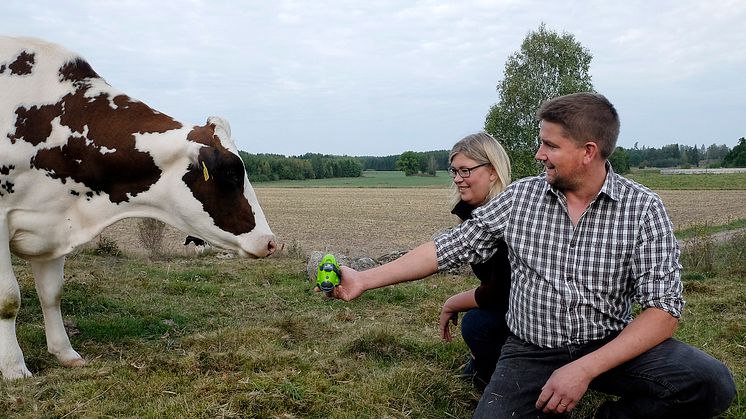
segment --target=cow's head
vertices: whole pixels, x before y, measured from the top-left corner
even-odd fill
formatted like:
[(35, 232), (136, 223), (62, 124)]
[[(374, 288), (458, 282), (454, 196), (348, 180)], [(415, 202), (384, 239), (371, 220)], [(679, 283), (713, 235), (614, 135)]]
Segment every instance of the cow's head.
[(191, 162), (182, 179), (194, 197), (201, 205), (203, 211), (208, 213), (213, 225), (193, 225), (194, 231), (188, 232), (216, 246), (231, 249), (237, 248), (243, 256), (263, 257), (273, 253), (276, 248), (275, 238), (269, 226), (246, 174), (244, 165), (230, 136), (230, 127), (227, 121), (218, 117), (209, 117), (205, 126), (194, 127), (186, 138), (196, 144), (191, 155)]

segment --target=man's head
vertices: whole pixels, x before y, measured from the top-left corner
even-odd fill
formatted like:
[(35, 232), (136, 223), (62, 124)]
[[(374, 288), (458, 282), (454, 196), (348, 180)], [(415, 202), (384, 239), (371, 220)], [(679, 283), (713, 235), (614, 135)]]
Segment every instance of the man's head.
[(537, 118), (541, 121), (546, 121), (560, 125), (565, 132), (565, 136), (572, 139), (580, 145), (590, 141), (597, 144), (600, 157), (605, 160), (611, 155), (615, 148), (620, 126), (618, 114), (614, 107), (603, 95), (589, 92), (584, 92), (561, 96), (544, 102), (537, 113)]

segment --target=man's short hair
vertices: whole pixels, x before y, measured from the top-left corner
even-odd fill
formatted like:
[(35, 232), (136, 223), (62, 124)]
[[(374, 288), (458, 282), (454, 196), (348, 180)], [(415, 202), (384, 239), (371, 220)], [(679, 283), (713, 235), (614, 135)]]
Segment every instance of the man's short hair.
[(591, 92), (581, 92), (557, 97), (543, 103), (537, 113), (537, 119), (558, 124), (563, 127), (566, 135), (579, 143), (594, 142), (598, 145), (601, 157), (607, 159), (615, 149), (620, 127), (620, 121), (616, 110), (606, 97), (600, 94)]

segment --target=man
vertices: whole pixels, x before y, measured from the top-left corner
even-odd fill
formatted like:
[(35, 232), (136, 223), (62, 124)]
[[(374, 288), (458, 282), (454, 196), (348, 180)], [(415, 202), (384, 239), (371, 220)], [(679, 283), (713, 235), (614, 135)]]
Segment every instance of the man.
[[(477, 407), (474, 418), (537, 417), (572, 411), (589, 387), (620, 397), (601, 406), (595, 417), (623, 418), (632, 417), (712, 417), (727, 409), (735, 396), (735, 384), (726, 366), (704, 353), (672, 338), (684, 305), (680, 278), (679, 249), (669, 217), (659, 197), (651, 191), (614, 173), (607, 159), (615, 147), (619, 129), (618, 113), (604, 96), (592, 93), (581, 93), (558, 97), (543, 104), (537, 115), (540, 122), (540, 145), (535, 158), (546, 167), (542, 175), (517, 181), (497, 197), (473, 212), (473, 218), (420, 246), (398, 260), (369, 271), (342, 270), (343, 284), (333, 294), (348, 301), (366, 290), (421, 278), (459, 263), (483, 261), (493, 255), (497, 238), (503, 238), (508, 245), (513, 278), (507, 322), (512, 333), (503, 348), (496, 370)], [(642, 311), (632, 318), (632, 302), (640, 303)]]

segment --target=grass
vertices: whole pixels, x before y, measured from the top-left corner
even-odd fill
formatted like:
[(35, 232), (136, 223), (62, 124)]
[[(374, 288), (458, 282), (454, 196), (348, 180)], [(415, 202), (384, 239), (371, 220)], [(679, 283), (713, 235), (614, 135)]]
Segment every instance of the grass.
[(709, 235), (726, 231), (736, 230), (746, 228), (746, 219), (736, 219), (725, 224), (719, 225), (712, 225), (714, 226), (706, 225), (695, 226), (688, 228), (676, 231), (676, 236), (679, 240), (688, 239), (698, 236)]
[[(63, 310), (73, 344), (90, 362), (84, 369), (63, 369), (45, 350), (41, 313), (28, 266), (16, 260), (16, 271), (22, 289), (23, 305), (17, 322), (19, 340), (34, 378), (0, 384), (0, 412), (19, 417), (314, 417), (425, 417), (446, 414), (467, 417), (476, 398), (468, 386), (453, 377), (466, 352), (463, 345), (442, 345), (436, 337), (434, 323), (437, 308), (429, 298), (443, 299), (445, 291), (431, 286), (447, 278), (440, 277), (404, 288), (381, 292), (352, 305), (325, 299), (309, 289), (303, 260), (284, 258), (259, 261), (227, 261), (204, 259), (147, 262), (121, 258), (79, 254), (68, 259)], [(407, 301), (390, 303), (388, 298), (402, 292), (410, 296)]]
[(445, 188), (449, 187), (451, 183), (451, 179), (446, 171), (438, 171), (435, 177), (431, 176), (405, 176), (403, 172), (399, 171), (364, 171), (361, 177), (351, 178), (340, 178), (320, 179), (302, 180), (296, 181), (290, 180), (286, 180), (262, 182), (252, 182), (252, 185), (259, 188), (264, 187), (305, 188), (356, 188)]
[[(82, 369), (61, 368), (45, 348), (42, 318), (29, 267), (17, 258), (13, 261), (24, 299), (17, 324), (19, 340), (34, 378), (0, 383), (0, 417), (166, 417), (349, 418), (470, 417), (479, 397), (469, 385), (456, 377), (468, 351), (460, 338), (447, 345), (438, 338), (436, 321), (442, 303), (449, 295), (475, 285), (474, 278), (446, 274), (369, 292), (351, 304), (328, 299), (311, 291), (305, 276), (305, 261), (297, 258), (275, 258), (253, 261), (206, 258), (147, 261), (79, 253), (68, 258), (62, 309), (74, 346), (90, 363)], [(740, 396), (723, 418), (746, 418), (746, 277), (742, 261), (746, 235), (740, 235), (727, 245), (710, 247), (715, 261), (712, 271), (699, 274), (687, 266), (685, 286), (686, 312), (677, 336), (723, 360), (734, 373)], [(603, 397), (592, 393), (573, 417), (585, 417)]]
[[(446, 188), (450, 186), (451, 179), (446, 171), (438, 171), (436, 177), (426, 176), (405, 176), (401, 171), (364, 171), (362, 177), (356, 178), (339, 178), (302, 180), (298, 181), (288, 180), (261, 182), (252, 182), (253, 186), (260, 188), (265, 187), (298, 188), (319, 188), (323, 187), (340, 188)], [(724, 174), (698, 174), (676, 175), (662, 175), (658, 169), (637, 169), (625, 176), (655, 190), (695, 190), (746, 190), (746, 173)]]
[(664, 175), (657, 169), (637, 169), (625, 176), (654, 190), (678, 190), (682, 189), (689, 190), (742, 190), (746, 189), (746, 173), (704, 174), (678, 174)]

